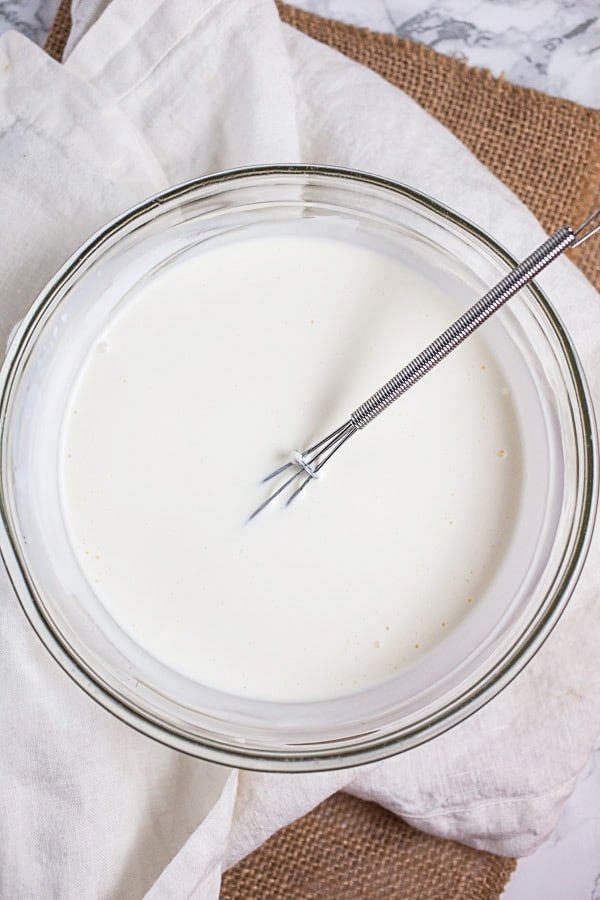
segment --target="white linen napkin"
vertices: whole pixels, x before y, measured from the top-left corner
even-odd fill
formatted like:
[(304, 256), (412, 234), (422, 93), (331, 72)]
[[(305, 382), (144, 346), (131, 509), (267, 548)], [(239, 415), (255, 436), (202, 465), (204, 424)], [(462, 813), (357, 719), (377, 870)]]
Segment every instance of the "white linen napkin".
[[(307, 776), (239, 772), (182, 756), (134, 732), (89, 699), (55, 664), (27, 625), (4, 571), (0, 572), (0, 830), (0, 895), (14, 900), (33, 897), (88, 898), (218, 898), (221, 870), (233, 864), (271, 835), (340, 788), (384, 805), (418, 828), (505, 855), (531, 853), (552, 828), (600, 729), (600, 617), (599, 613), (600, 541), (596, 539), (574, 598), (555, 631), (527, 669), (491, 704), (450, 732), (424, 746), (369, 767)], [(74, 32), (63, 67), (19, 35), (7, 33), (0, 40), (1, 282), (0, 340), (4, 340), (49, 277), (84, 239), (111, 217), (165, 185), (237, 165), (301, 161), (355, 167), (398, 179), (436, 197), (490, 231), (517, 256), (525, 255), (544, 238), (536, 219), (448, 132), (401, 92), (362, 67), (280, 23), (272, 0), (111, 0), (76, 0)], [(569, 262), (561, 259), (539, 278), (574, 338), (600, 409), (600, 303), (595, 291)]]

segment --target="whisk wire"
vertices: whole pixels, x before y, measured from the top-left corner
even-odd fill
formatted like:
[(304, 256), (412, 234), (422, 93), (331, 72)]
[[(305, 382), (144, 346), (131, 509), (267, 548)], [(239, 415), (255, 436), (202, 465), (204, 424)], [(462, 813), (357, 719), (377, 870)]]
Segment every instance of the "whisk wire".
[(323, 466), (344, 443), (358, 430), (352, 421), (348, 420), (347, 422), (333, 433), (336, 437), (332, 440), (320, 451), (320, 455), (328, 449), (330, 449), (323, 458), (319, 460), (318, 464), (313, 467), (313, 471), (291, 495), (286, 503), (287, 507), (300, 493), (304, 488), (318, 473)]
[(352, 421), (349, 420), (321, 440), (301, 453), (296, 454), (297, 458), (293, 458), (263, 478), (261, 483), (266, 483), (290, 468), (296, 467), (296, 471), (251, 514), (248, 521), (254, 518), (290, 485), (305, 472), (306, 477), (290, 496), (285, 505), (289, 505), (293, 501), (312, 479), (317, 477), (320, 470), (336, 451), (358, 430)]
[(579, 246), (585, 241), (600, 231), (600, 208), (594, 212), (574, 231), (575, 239), (572, 245), (573, 249)]
[(449, 354), (515, 294), (569, 247), (576, 247), (600, 231), (600, 209), (594, 212), (576, 230), (567, 225), (557, 231), (512, 270), (496, 285), (474, 304), (419, 354), (370, 397), (353, 411), (347, 421), (320, 441), (301, 453), (295, 453), (289, 461), (269, 474), (262, 483), (267, 482), (293, 466), (297, 470), (252, 513), (251, 520), (304, 473), (306, 476), (293, 492), (285, 505), (289, 505), (319, 472), (325, 464), (352, 435), (366, 426)]

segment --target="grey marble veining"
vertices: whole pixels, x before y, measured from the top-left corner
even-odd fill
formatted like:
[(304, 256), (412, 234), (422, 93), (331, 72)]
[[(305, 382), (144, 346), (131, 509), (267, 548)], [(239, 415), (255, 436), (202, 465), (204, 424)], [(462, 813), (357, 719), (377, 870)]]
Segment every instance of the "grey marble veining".
[[(358, 25), (419, 41), (443, 53), (465, 59), (471, 65), (484, 67), (516, 84), (528, 86), (600, 109), (600, 0), (441, 0), (435, 3), (425, 3), (418, 0), (290, 0), (298, 6), (312, 12)], [(564, 808), (556, 829), (545, 845), (531, 857), (520, 861), (502, 900), (600, 900), (600, 744)], [(0, 34), (10, 28), (16, 29), (38, 44), (43, 44), (60, 0), (0, 0)]]
[(600, 108), (600, 0), (444, 0), (438, 3), (423, 4), (410, 0), (372, 0), (368, 3), (352, 0), (295, 0), (296, 5), (310, 11), (424, 43), (442, 53), (464, 59), (470, 65), (488, 68), (497, 76), (504, 75), (510, 82)]
[(457, 16), (457, 10), (448, 6), (428, 9), (396, 25), (395, 30), (398, 35), (421, 41), (443, 52), (463, 52), (470, 64), (486, 66), (498, 74), (503, 71), (510, 81), (565, 96), (571, 92), (571, 80), (595, 50), (600, 50), (600, 12), (594, 0), (583, 0), (569, 8), (544, 0), (535, 4), (515, 3), (481, 3), (472, 11), (468, 22)]
[[(294, 0), (296, 5), (309, 11), (353, 24), (391, 33), (424, 43), (440, 52), (465, 59), (470, 65), (484, 67), (516, 84), (531, 87), (590, 106), (600, 108), (600, 0), (446, 0), (427, 4), (411, 0)], [(0, 0), (0, 32), (14, 27), (39, 44), (43, 43), (58, 5), (58, 0)]]
[(36, 43), (42, 45), (46, 38), (58, 6), (58, 0), (0, 0), (0, 34), (9, 29), (13, 29), (23, 34)]

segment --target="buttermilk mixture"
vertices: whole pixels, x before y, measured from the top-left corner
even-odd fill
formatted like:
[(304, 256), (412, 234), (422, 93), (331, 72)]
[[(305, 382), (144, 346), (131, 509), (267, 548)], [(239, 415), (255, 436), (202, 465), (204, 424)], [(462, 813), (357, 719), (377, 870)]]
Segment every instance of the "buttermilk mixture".
[(341, 241), (294, 235), (243, 240), (190, 254), (148, 280), (122, 308), (89, 352), (65, 414), (61, 491), (73, 545), (85, 575), (114, 620), (153, 656), (194, 680), (242, 696), (278, 700), (307, 700), (349, 693), (391, 677), (443, 639), (483, 595), (507, 544), (518, 503), (521, 465), (519, 432), (510, 395), (482, 333), (475, 335), (372, 424), (352, 437), (289, 508), (276, 501), (249, 523), (247, 518), (272, 489), (259, 480), (290, 456), (324, 437), (461, 313), (435, 285), (383, 253)]

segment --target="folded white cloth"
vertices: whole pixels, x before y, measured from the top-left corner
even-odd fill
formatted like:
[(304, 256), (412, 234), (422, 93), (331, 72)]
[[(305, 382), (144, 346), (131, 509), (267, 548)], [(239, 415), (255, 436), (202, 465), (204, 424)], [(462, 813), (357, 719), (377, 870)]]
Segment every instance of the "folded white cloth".
[[(381, 803), (421, 829), (507, 855), (530, 853), (548, 833), (589, 754), (600, 725), (600, 618), (599, 611), (600, 542), (596, 539), (576, 593), (563, 619), (533, 662), (501, 695), (468, 721), (423, 747), (365, 768), (305, 776), (239, 772), (185, 757), (137, 734), (87, 698), (55, 664), (29, 628), (3, 570), (0, 574), (0, 729), (0, 895), (15, 900), (34, 897), (87, 898), (217, 898), (222, 868), (232, 865), (273, 833), (340, 788)], [(338, 54), (281, 25), (272, 0), (111, 0), (76, 0), (68, 59), (62, 67), (19, 35), (8, 33), (0, 41), (0, 145), (2, 157), (0, 341), (71, 251), (107, 219), (165, 185), (231, 166), (275, 162), (317, 162), (365, 169), (406, 182), (462, 212), (521, 257), (543, 239), (533, 215), (450, 134), (397, 89)], [(597, 402), (600, 397), (600, 308), (597, 294), (570, 263), (561, 259), (539, 278), (575, 340)]]

